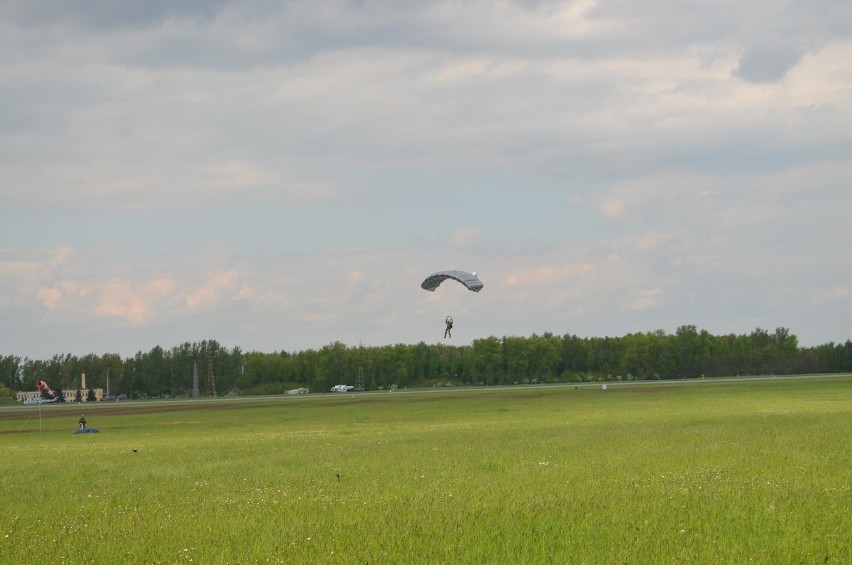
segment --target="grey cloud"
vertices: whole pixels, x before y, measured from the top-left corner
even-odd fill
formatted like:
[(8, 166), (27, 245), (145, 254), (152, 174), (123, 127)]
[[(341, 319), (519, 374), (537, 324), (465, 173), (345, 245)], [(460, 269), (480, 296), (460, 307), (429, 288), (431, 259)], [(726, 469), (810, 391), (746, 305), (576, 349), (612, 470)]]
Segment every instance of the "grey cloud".
[[(414, 282), (412, 289), (383, 295), (370, 327), (398, 313), (400, 324), (370, 339), (422, 339), (422, 328), (407, 316), (419, 295), (419, 273), (433, 263), (469, 264), (490, 275), (488, 289), (475, 304), (492, 318), (487, 324), (471, 317), (461, 326), (471, 335), (577, 330), (571, 311), (589, 306), (585, 330), (619, 334), (622, 314), (610, 304), (655, 303), (629, 328), (640, 331), (712, 319), (702, 305), (713, 304), (717, 322), (741, 333), (737, 316), (756, 316), (755, 300), (800, 334), (818, 330), (837, 339), (848, 325), (799, 327), (798, 298), (777, 304), (764, 300), (766, 287), (780, 281), (825, 295), (851, 277), (843, 243), (851, 239), (847, 222), (850, 132), (847, 63), (850, 8), (828, 2), (601, 0), (578, 19), (563, 14), (569, 2), (322, 2), (142, 3), (131, 10), (120, 4), (0, 3), (0, 189), (8, 218), (0, 227), (3, 245), (26, 250), (66, 241), (79, 247), (85, 275), (61, 273), (43, 284), (50, 289), (67, 279), (94, 286), (111, 276), (133, 281), (137, 262), (147, 278), (184, 270), (203, 246), (229, 247), (254, 270), (255, 296), (286, 291), (303, 316), (357, 318), (364, 301), (354, 298), (317, 306), (324, 298), (340, 296), (341, 256), (363, 273), (384, 271)], [(603, 275), (584, 286), (569, 278), (548, 296), (506, 297), (498, 282), (508, 273), (567, 265), (598, 265)], [(124, 245), (128, 262), (121, 271), (111, 255), (93, 263), (88, 253), (102, 237)], [(607, 242), (650, 230), (675, 235), (639, 251)], [(474, 248), (448, 248), (444, 239), (460, 226), (475, 226), (484, 236)], [(306, 346), (360, 334), (342, 323), (318, 328)], [(164, 345), (191, 337), (198, 319), (187, 319), (149, 342)], [(18, 335), (7, 315), (15, 306), (18, 319), (38, 319), (40, 311), (7, 304), (1, 336)], [(340, 252), (345, 245), (399, 250), (392, 258)], [(267, 323), (281, 339), (302, 339), (275, 315)], [(262, 286), (296, 273), (329, 282), (320, 288), (299, 281)], [(209, 327), (227, 328), (245, 313), (234, 311), (232, 319), (209, 317)], [(252, 347), (236, 332), (227, 341)], [(559, 302), (558, 310), (541, 306), (539, 299)], [(558, 209), (570, 197), (573, 210)]]
[(748, 46), (740, 58), (738, 68), (733, 72), (738, 77), (753, 83), (773, 83), (783, 79), (787, 72), (797, 64), (805, 54), (806, 50), (802, 47), (780, 40), (776, 42), (763, 42)]
[(752, 83), (774, 83), (780, 81), (807, 55), (819, 52), (827, 43), (852, 37), (852, 11), (849, 6), (835, 0), (809, 2), (771, 2), (765, 5), (757, 4), (758, 10), (753, 10), (751, 19), (735, 36), (735, 42), (740, 48), (739, 65), (734, 71), (735, 76)]
[[(287, 65), (323, 54), (351, 50), (411, 50), (455, 55), (482, 55), (537, 60), (581, 59), (592, 60), (610, 57), (640, 57), (671, 53), (696, 46), (726, 46), (743, 54), (737, 75), (747, 80), (777, 80), (807, 52), (836, 37), (851, 33), (835, 20), (849, 20), (849, 10), (831, 2), (780, 4), (776, 2), (697, 1), (688, 3), (660, 0), (639, 3), (626, 0), (600, 0), (577, 21), (563, 19), (564, 11), (574, 5), (570, 2), (520, 1), (492, 4), (393, 2), (235, 2), (231, 0), (169, 2), (165, 0), (146, 2), (52, 2), (36, 0), (29, 2), (6, 2), (4, 20), (10, 27), (70, 27), (93, 36), (75, 38), (80, 42), (94, 42), (100, 57), (124, 65), (147, 67), (206, 68), (234, 68)], [(39, 50), (50, 49), (49, 37), (47, 46), (32, 46)]]
[(230, 0), (146, 0), (142, 1), (126, 0), (65, 0), (58, 2), (47, 0), (3, 0), (0, 4), (4, 20), (25, 27), (68, 26), (91, 31), (111, 29), (137, 29), (155, 26), (172, 18), (185, 18), (202, 21), (213, 19)]
[(773, 83), (780, 80), (808, 54), (817, 52), (826, 44), (852, 36), (852, 5), (836, 0), (816, 0), (809, 2), (766, 0), (751, 2), (709, 0), (696, 2), (680, 2), (672, 0), (654, 0), (639, 3), (628, 0), (601, 0), (589, 16), (618, 23), (622, 33), (619, 37), (606, 37), (607, 43), (616, 49), (637, 54), (663, 49), (683, 49), (691, 46), (714, 45), (732, 50), (740, 55), (734, 75), (744, 80), (757, 83)]

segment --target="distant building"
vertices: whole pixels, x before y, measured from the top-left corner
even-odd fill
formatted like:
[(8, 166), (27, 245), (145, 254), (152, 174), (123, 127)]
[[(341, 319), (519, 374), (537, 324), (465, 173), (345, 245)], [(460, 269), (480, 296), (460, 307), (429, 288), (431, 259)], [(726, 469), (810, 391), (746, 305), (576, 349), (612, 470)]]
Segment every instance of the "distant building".
[[(41, 391), (21, 391), (16, 393), (16, 400), (20, 402), (25, 402), (29, 400), (41, 397)], [(68, 403), (72, 403), (76, 402), (77, 389), (63, 391), (64, 400)], [(93, 389), (95, 400), (99, 402), (103, 399), (103, 389), (99, 388)], [(82, 402), (87, 402), (89, 393), (88, 389), (80, 390)]]

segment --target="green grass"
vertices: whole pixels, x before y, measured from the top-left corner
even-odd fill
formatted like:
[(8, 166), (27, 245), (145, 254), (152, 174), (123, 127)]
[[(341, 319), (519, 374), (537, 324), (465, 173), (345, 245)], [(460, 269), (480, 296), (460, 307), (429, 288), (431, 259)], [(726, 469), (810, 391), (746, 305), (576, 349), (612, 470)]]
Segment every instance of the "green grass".
[(41, 433), (36, 408), (0, 410), (0, 517), (0, 563), (712, 563), (852, 563), (852, 378), (810, 380), (626, 386), (530, 389), (420, 394), (349, 395), (187, 404), (124, 404), (158, 411), (125, 414), (113, 412), (117, 405), (85, 406), (87, 420), (100, 434), (72, 435), (81, 407), (44, 407)]

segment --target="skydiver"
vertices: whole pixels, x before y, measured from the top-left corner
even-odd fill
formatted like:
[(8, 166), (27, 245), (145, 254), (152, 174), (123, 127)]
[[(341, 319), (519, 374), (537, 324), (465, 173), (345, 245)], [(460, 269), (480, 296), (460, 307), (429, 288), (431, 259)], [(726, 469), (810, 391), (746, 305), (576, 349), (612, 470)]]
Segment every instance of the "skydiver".
[(447, 316), (445, 320), (446, 326), (445, 332), (444, 334), (444, 338), (450, 337), (451, 339), (451, 332), (453, 325), (453, 320), (451, 316)]
[(86, 421), (85, 416), (81, 416), (79, 423), (80, 430), (85, 430), (86, 428)]

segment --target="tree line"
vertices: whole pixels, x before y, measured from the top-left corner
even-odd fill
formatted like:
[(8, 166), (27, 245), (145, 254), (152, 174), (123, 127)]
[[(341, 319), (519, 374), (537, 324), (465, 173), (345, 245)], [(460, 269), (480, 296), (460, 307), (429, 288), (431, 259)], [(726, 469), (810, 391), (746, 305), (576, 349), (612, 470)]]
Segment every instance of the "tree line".
[(758, 328), (748, 334), (713, 335), (692, 325), (683, 325), (673, 335), (661, 330), (615, 337), (582, 338), (575, 335), (534, 334), (528, 337), (505, 336), (476, 339), (469, 345), (428, 344), (424, 343), (363, 347), (352, 347), (336, 341), (321, 348), (292, 352), (243, 352), (239, 347), (225, 348), (215, 340), (187, 343), (167, 349), (158, 346), (125, 359), (116, 354), (74, 356), (60, 353), (45, 361), (0, 354), (0, 391), (35, 390), (37, 380), (44, 380), (55, 390), (79, 390), (81, 373), (86, 372), (87, 386), (134, 398), (190, 397), (193, 387), (193, 374), (197, 371), (200, 395), (207, 395), (208, 374), (212, 372), (216, 394), (278, 394), (294, 388), (307, 388), (314, 392), (328, 391), (333, 385), (363, 383), (365, 389), (372, 390), (396, 387), (478, 385), (629, 380), (659, 380), (727, 376), (852, 372), (852, 341), (800, 348), (797, 337), (781, 326), (773, 332)]

